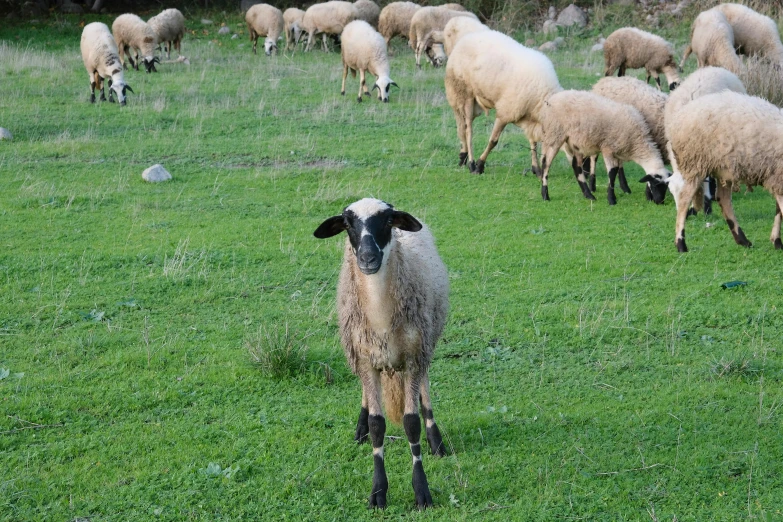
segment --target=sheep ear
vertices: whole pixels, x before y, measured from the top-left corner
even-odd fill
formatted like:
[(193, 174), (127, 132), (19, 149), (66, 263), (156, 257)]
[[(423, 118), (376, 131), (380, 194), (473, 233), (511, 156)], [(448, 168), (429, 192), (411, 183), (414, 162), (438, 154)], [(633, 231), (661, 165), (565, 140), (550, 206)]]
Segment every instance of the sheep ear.
[(372, 91), (377, 90), (375, 89), (379, 89), (378, 85), (376, 83), (371, 90)]
[(322, 239), (332, 237), (347, 229), (347, 227), (341, 214), (337, 216), (333, 216), (327, 219), (315, 230), (313, 235), (317, 238)]
[(392, 226), (408, 232), (417, 232), (421, 230), (422, 224), (415, 218), (411, 215), (405, 212), (395, 210), (392, 213), (392, 220), (391, 222)]
[(648, 182), (654, 185), (663, 184), (668, 184), (668, 179), (663, 179), (650, 175), (646, 175), (640, 179), (639, 182), (642, 183), (648, 183)]
[(392, 81), (391, 83), (390, 81), (390, 85), (398, 88), (399, 89), (401, 88), (396, 84), (397, 83)]
[(132, 88), (128, 85), (126, 85), (125, 88), (128, 92), (133, 93), (135, 94)]

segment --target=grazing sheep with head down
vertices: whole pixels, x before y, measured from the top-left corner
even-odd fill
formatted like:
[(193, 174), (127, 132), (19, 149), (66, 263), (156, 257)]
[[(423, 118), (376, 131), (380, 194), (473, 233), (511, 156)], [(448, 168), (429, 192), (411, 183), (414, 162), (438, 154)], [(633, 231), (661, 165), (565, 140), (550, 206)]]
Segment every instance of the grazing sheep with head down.
[(734, 33), (732, 28), (721, 11), (710, 9), (699, 14), (694, 21), (691, 28), (691, 41), (684, 54), (680, 64), (681, 68), (691, 53), (695, 54), (699, 67), (713, 66), (722, 67), (736, 74), (742, 69), (742, 63), (735, 51)]
[(355, 78), (357, 69), (360, 74), (360, 84), (358, 98), (358, 102), (362, 102), (362, 94), (370, 95), (366, 85), (365, 75), (367, 70), (377, 78), (372, 90), (378, 89), (378, 98), (384, 102), (389, 102), (389, 88), (398, 85), (390, 79), (390, 70), (386, 44), (382, 36), (366, 22), (361, 20), (355, 20), (347, 25), (343, 31), (342, 36), (341, 54), (343, 66), (342, 89), (340, 94), (345, 95), (345, 84), (349, 69)]
[(476, 19), (469, 17), (462, 16), (453, 18), (448, 22), (442, 31), (431, 31), (425, 38), (424, 42), (425, 52), (429, 55), (431, 46), (438, 44), (442, 45), (446, 56), (450, 55), (454, 47), (459, 39), (468, 34), (476, 32), (489, 30), (489, 28)]
[(167, 58), (171, 58), (171, 50), (172, 46), (176, 48), (178, 53), (181, 54), (181, 42), (185, 32), (185, 19), (181, 12), (177, 9), (171, 8), (163, 11), (157, 15), (150, 18), (147, 23), (152, 27), (156, 34), (158, 43), (163, 44), (167, 53)]
[(294, 48), (299, 40), (302, 29), (302, 21), (305, 12), (303, 10), (296, 8), (288, 8), (283, 12), (284, 28), (286, 35), (286, 48), (290, 50)]
[(469, 12), (452, 10), (442, 7), (422, 7), (412, 16), (409, 33), (409, 45), (415, 52), (417, 68), (421, 68), (421, 55), (427, 51), (427, 56), (433, 66), (438, 67), (445, 61), (445, 54), (441, 46), (436, 45), (425, 50), (425, 40), (427, 35), (434, 31), (442, 31), (450, 20), (456, 17), (469, 17), (477, 20), (476, 16)]
[(303, 32), (308, 32), (308, 39), (306, 47), (306, 51), (311, 50), (316, 34), (323, 34), (322, 44), (324, 52), (328, 51), (326, 40), (328, 34), (336, 38), (341, 34), (345, 26), (354, 20), (358, 18), (358, 12), (354, 4), (345, 1), (337, 0), (332, 0), (327, 2), (313, 5), (305, 11), (302, 23)]
[(371, 0), (357, 0), (353, 3), (357, 10), (357, 19), (365, 21), (374, 28), (378, 27), (380, 11), (379, 6)]
[(267, 56), (278, 50), (277, 41), (284, 31), (284, 22), (282, 10), (267, 4), (255, 4), (249, 8), (245, 15), (245, 19), (248, 27), (250, 38), (253, 43), (253, 52), (257, 55), (257, 41), (259, 37), (264, 36), (266, 37), (264, 48)]
[[(157, 44), (157, 35), (152, 27), (135, 14), (123, 14), (116, 18), (112, 26), (112, 34), (118, 48), (120, 61), (125, 69), (124, 56), (128, 52), (128, 60), (133, 68), (139, 71), (139, 62), (142, 58), (147, 72), (156, 72), (155, 63), (159, 63), (159, 58), (153, 55)], [(136, 49), (136, 58), (135, 62), (130, 56), (130, 49)]]
[(399, 35), (407, 39), (409, 36), (411, 20), (416, 11), (420, 9), (421, 5), (408, 1), (400, 1), (387, 4), (381, 11), (379, 18), (378, 27), (379, 32), (384, 36), (387, 46), (393, 37)]
[(99, 88), (101, 92), (100, 101), (106, 101), (103, 84), (103, 80), (108, 78), (109, 94), (109, 101), (114, 102), (113, 93), (117, 94), (117, 99), (121, 106), (126, 105), (126, 92), (133, 92), (130, 86), (125, 83), (123, 69), (116, 44), (109, 29), (104, 23), (94, 22), (85, 26), (82, 33), (80, 45), (83, 62), (89, 76), (91, 91), (91, 103), (95, 103), (95, 88)]
[(657, 84), (660, 89), (660, 74), (664, 74), (667, 79), (669, 90), (675, 90), (679, 81), (679, 77), (676, 62), (674, 58), (674, 50), (672, 45), (659, 36), (634, 28), (622, 28), (613, 32), (606, 39), (603, 46), (605, 65), (605, 76), (612, 76), (617, 69), (619, 76), (624, 76), (627, 68), (644, 68), (647, 72), (647, 82), (654, 75)]
[(713, 9), (721, 12), (733, 29), (735, 47), (739, 53), (749, 56), (759, 55), (777, 64), (783, 64), (783, 44), (781, 44), (780, 35), (775, 21), (768, 17), (763, 15), (744, 5), (731, 3), (717, 5)]
[(354, 439), (360, 443), (370, 439), (373, 449), (374, 473), (369, 507), (385, 508), (388, 485), (384, 462), (384, 440), (386, 425), (381, 404), (383, 399), (387, 416), (395, 423), (402, 422), (413, 458), (413, 486), (417, 508), (422, 509), (433, 505), (421, 458), (419, 404), (425, 421), (426, 437), (433, 455), (444, 456), (445, 450), (439, 429), (434, 420), (429, 388), (428, 370), (436, 344), (444, 329), (448, 308), (448, 273), (438, 254), (429, 229), (408, 213), (399, 211), (383, 201), (366, 198), (347, 206), (340, 215), (328, 218), (314, 232), (315, 238), (329, 238), (346, 230), (347, 236), (337, 292), (337, 304), (341, 339), (351, 370), (359, 376), (362, 384), (362, 403)]

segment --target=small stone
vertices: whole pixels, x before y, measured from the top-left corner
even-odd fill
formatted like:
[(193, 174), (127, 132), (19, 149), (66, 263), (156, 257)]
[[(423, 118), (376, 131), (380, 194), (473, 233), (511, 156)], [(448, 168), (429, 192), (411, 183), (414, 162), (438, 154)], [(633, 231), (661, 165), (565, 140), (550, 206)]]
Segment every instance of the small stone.
[(539, 47), (539, 50), (543, 52), (552, 51), (553, 51), (557, 50), (558, 46), (552, 41), (548, 42), (546, 42)]
[(163, 166), (159, 164), (155, 164), (147, 169), (142, 173), (142, 177), (145, 181), (152, 182), (161, 182), (166, 181), (172, 179), (171, 175)]
[(213, 23), (213, 21), (208, 19), (201, 19), (201, 24), (204, 25), (212, 25)]
[(603, 43), (597, 43), (591, 47), (591, 52), (602, 52), (603, 50)]
[(13, 137), (11, 133), (7, 129), (0, 127), (0, 141), (5, 140), (12, 141)]
[(587, 24), (587, 15), (582, 9), (573, 4), (571, 4), (561, 12), (557, 19), (557, 24), (567, 27), (574, 25), (581, 27), (585, 27)]
[(225, 26), (223, 27), (221, 27), (218, 32), (219, 35), (226, 35), (230, 33), (231, 31), (229, 27)]
[(528, 47), (533, 48), (531, 47), (535, 46), (535, 40), (531, 38), (532, 39), (527, 39), (525, 42), (525, 46)]
[(235, 33), (235, 35), (234, 33), (231, 37), (232, 41), (233, 39), (237, 39), (239, 36), (239, 35)]
[(542, 30), (545, 35), (556, 34), (557, 34), (558, 30), (557, 27), (557, 23), (553, 20), (546, 20), (543, 25), (543, 26)]
[(548, 19), (554, 21), (556, 17), (556, 8), (552, 5), (550, 5), (548, 9)]

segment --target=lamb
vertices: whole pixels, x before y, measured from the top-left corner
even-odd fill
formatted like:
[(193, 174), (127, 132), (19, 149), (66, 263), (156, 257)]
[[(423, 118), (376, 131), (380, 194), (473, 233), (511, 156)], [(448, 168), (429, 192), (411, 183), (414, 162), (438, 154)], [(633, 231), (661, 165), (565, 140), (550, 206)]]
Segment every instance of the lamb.
[(783, 48), (777, 26), (774, 20), (755, 11), (747, 6), (739, 4), (727, 3), (718, 5), (713, 9), (721, 12), (733, 29), (735, 47), (739, 53), (749, 56), (758, 55), (762, 56), (777, 64), (783, 64)]
[[(434, 54), (435, 66), (442, 65), (443, 59), (451, 53), (458, 40), (465, 35), (475, 32), (489, 30), (487, 26), (483, 24), (476, 19), (469, 17), (462, 16), (453, 18), (448, 22), (442, 31), (432, 31), (425, 37), (424, 42), (425, 53), (429, 56)], [(438, 49), (431, 49), (436, 45), (440, 45), (443, 47), (442, 52)]]
[(770, 239), (776, 249), (783, 249), (780, 236), (781, 214), (783, 207), (783, 165), (779, 162), (783, 151), (783, 114), (778, 107), (760, 98), (733, 92), (722, 92), (703, 96), (685, 105), (666, 126), (670, 129), (670, 143), (674, 158), (673, 167), (681, 174), (681, 186), (669, 185), (677, 202), (677, 216), (675, 228), (675, 244), (679, 252), (687, 252), (684, 227), (689, 204), (707, 175), (716, 179), (718, 200), (727, 223), (736, 243), (749, 248), (751, 244), (738, 224), (732, 206), (732, 189), (742, 183), (749, 186), (762, 185), (775, 197), (777, 205)]
[(392, 85), (398, 87), (390, 78), (390, 69), (386, 44), (382, 36), (366, 22), (362, 20), (355, 20), (347, 25), (343, 31), (342, 38), (341, 54), (343, 66), (342, 89), (340, 94), (345, 95), (345, 84), (349, 68), (355, 77), (357, 69), (360, 73), (360, 84), (358, 98), (358, 102), (362, 102), (362, 94), (371, 95), (367, 89), (365, 75), (367, 70), (377, 78), (372, 90), (378, 89), (378, 98), (384, 102), (389, 102), (389, 90)]
[[(548, 186), (548, 174), (558, 150), (564, 145), (574, 153), (572, 165), (581, 165), (584, 157), (603, 154), (609, 180), (607, 195), (610, 206), (616, 204), (614, 184), (619, 167), (626, 161), (634, 161), (644, 169), (648, 177), (663, 180), (670, 176), (642, 114), (631, 105), (616, 102), (591, 92), (569, 90), (554, 94), (547, 100), (541, 115), (544, 126), (544, 134), (542, 151), (544, 170), (542, 177), (542, 198), (549, 201)], [(578, 172), (575, 167), (580, 188), (587, 199), (595, 199), (590, 192), (582, 172)]]
[[(152, 27), (135, 14), (123, 14), (116, 18), (112, 26), (113, 36), (119, 51), (119, 58), (125, 69), (124, 53), (128, 53), (128, 60), (134, 69), (139, 70), (139, 56), (142, 56), (147, 73), (156, 72), (155, 63), (159, 63), (159, 58), (154, 56), (154, 51), (157, 44), (157, 35)], [(136, 62), (130, 56), (130, 49), (136, 49)]]
[(255, 4), (249, 8), (245, 15), (245, 18), (250, 36), (250, 39), (253, 43), (253, 53), (257, 55), (257, 41), (260, 36), (265, 36), (265, 54), (269, 56), (278, 50), (277, 41), (284, 31), (284, 22), (282, 10), (267, 4)]
[(680, 66), (682, 67), (691, 53), (695, 54), (700, 68), (708, 66), (722, 67), (736, 74), (742, 69), (742, 63), (735, 51), (734, 31), (721, 11), (714, 9), (710, 9), (699, 14), (694, 21), (691, 28), (691, 42), (685, 51)]
[(302, 31), (302, 21), (305, 13), (303, 10), (296, 8), (288, 8), (283, 12), (284, 28), (286, 35), (286, 50), (294, 49)]
[(111, 33), (106, 25), (100, 22), (93, 22), (85, 26), (82, 33), (80, 45), (83, 62), (89, 75), (91, 90), (90, 102), (95, 104), (95, 90), (97, 85), (101, 92), (100, 101), (106, 101), (103, 84), (103, 79), (108, 78), (109, 94), (109, 101), (114, 103), (113, 92), (116, 93), (118, 102), (122, 106), (126, 106), (126, 92), (133, 92), (132, 88), (125, 83), (122, 63), (119, 57), (119, 52)]
[(374, 28), (378, 27), (380, 11), (379, 6), (371, 0), (357, 0), (353, 3), (357, 10), (357, 19), (365, 21)]
[(368, 435), (373, 447), (374, 474), (369, 507), (385, 509), (388, 486), (384, 463), (384, 440), (386, 425), (380, 403), (383, 396), (386, 415), (395, 423), (402, 421), (413, 458), (413, 486), (417, 507), (421, 509), (432, 506), (432, 499), (421, 461), (419, 402), (425, 422), (426, 437), (433, 455), (441, 456), (446, 454), (439, 428), (434, 420), (429, 387), (428, 370), (436, 344), (443, 331), (448, 310), (448, 273), (436, 249), (433, 238), (428, 228), (408, 213), (399, 211), (383, 201), (367, 198), (348, 205), (341, 214), (327, 219), (313, 232), (316, 238), (329, 238), (346, 230), (347, 236), (337, 293), (340, 336), (349, 365), (362, 382), (362, 404), (354, 439), (359, 443), (366, 442)]
[(675, 90), (679, 81), (679, 77), (676, 62), (674, 58), (674, 50), (672, 45), (659, 36), (634, 28), (622, 28), (613, 32), (604, 42), (605, 76), (610, 76), (619, 69), (618, 76), (624, 76), (627, 68), (644, 68), (647, 72), (647, 83), (651, 76), (655, 76), (656, 82), (660, 89), (660, 74), (664, 74), (669, 85), (669, 90)]
[[(409, 44), (415, 52), (417, 69), (421, 67), (421, 55), (425, 50), (424, 45), (426, 36), (433, 31), (442, 31), (450, 19), (457, 17), (469, 17), (477, 20), (476, 16), (469, 12), (452, 10), (441, 7), (422, 7), (412, 16), (409, 33)], [(445, 57), (441, 56), (438, 61), (434, 55), (427, 55), (433, 65), (437, 67), (442, 62)]]
[[(448, 101), (455, 115), (458, 136), (461, 144), (459, 166), (468, 164), (471, 173), (483, 173), (486, 160), (492, 149), (497, 145), (500, 134), (508, 124), (512, 123), (522, 128), (531, 144), (531, 157), (534, 173), (540, 177), (541, 171), (538, 165), (537, 144), (543, 136), (541, 112), (547, 98), (553, 94), (562, 90), (552, 63), (543, 53), (525, 47), (513, 39), (501, 33), (489, 30), (468, 34), (459, 39), (453, 49), (446, 67), (445, 88)], [(474, 161), (472, 142), (472, 124), (475, 116), (494, 108), (496, 113), (493, 130), (488, 145), (477, 161)]]
[(391, 2), (382, 9), (379, 18), (378, 26), (379, 32), (383, 35), (387, 45), (393, 37), (399, 35), (408, 38), (410, 30), (410, 23), (414, 13), (422, 7), (418, 4), (407, 1)]
[(185, 20), (183, 15), (178, 9), (170, 8), (149, 19), (147, 23), (152, 27), (156, 34), (156, 41), (161, 44), (165, 43), (165, 49), (167, 53), (167, 58), (171, 59), (170, 52), (173, 45), (181, 56), (181, 42), (185, 32)]
[(326, 35), (339, 36), (347, 24), (358, 18), (358, 12), (353, 3), (337, 0), (332, 0), (327, 2), (313, 5), (306, 10), (302, 23), (302, 27), (303, 31), (308, 33), (308, 39), (306, 47), (307, 52), (311, 49), (316, 35), (323, 34), (323, 47), (324, 51), (328, 51), (326, 40)]

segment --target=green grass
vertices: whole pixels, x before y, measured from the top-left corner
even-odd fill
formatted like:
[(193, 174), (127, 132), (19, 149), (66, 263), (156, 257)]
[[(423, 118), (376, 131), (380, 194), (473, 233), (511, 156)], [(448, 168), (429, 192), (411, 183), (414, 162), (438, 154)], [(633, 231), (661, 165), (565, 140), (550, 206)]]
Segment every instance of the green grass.
[[(34, 29), (29, 25), (0, 28), (0, 121), (15, 136), (14, 142), (0, 142), (0, 367), (9, 371), (0, 381), (0, 520), (338, 520), (367, 518), (445, 520), (780, 520), (783, 493), (781, 259), (767, 240), (775, 204), (763, 189), (734, 197), (738, 217), (754, 248), (737, 247), (720, 215), (688, 219), (689, 254), (675, 253), (673, 203), (648, 205), (638, 183), (610, 209), (600, 189), (597, 203), (583, 199), (563, 158), (558, 156), (550, 183), (551, 203), (541, 202), (538, 179), (520, 174), (530, 161), (522, 133), (509, 127), (480, 177), (457, 167), (458, 142), (440, 70), (415, 70), (411, 51), (396, 43), (391, 75), (401, 87), (388, 105), (341, 96), (339, 55), (317, 52), (276, 57), (252, 56), (245, 34), (233, 41), (195, 23), (182, 48), (192, 65), (162, 64), (156, 76), (130, 71), (126, 77), (135, 92), (124, 109), (109, 103), (90, 105), (87, 78), (79, 56), (77, 19), (60, 18)], [(380, 197), (428, 222), (434, 233), (451, 279), (451, 315), (431, 369), (435, 414), (455, 455), (424, 461), (436, 507), (423, 513), (414, 512), (408, 444), (390, 438), (386, 453), (390, 484), (389, 508), (381, 514), (365, 510), (373, 473), (369, 447), (351, 442), (362, 392), (343, 360), (333, 303), (343, 239), (316, 241), (311, 233), (323, 219), (365, 196)], [(564, 87), (588, 88), (602, 69), (601, 55), (588, 55), (589, 37), (552, 56)], [(295, 354), (271, 365), (295, 376), (272, 379), (252, 354), (266, 344)], [(140, 172), (158, 161), (174, 174), (173, 182), (152, 186), (141, 181)], [(483, 149), (491, 128), (491, 118), (476, 120), (476, 151)], [(744, 280), (748, 285), (722, 291), (721, 282)], [(628, 169), (632, 182), (642, 176), (635, 164)]]

